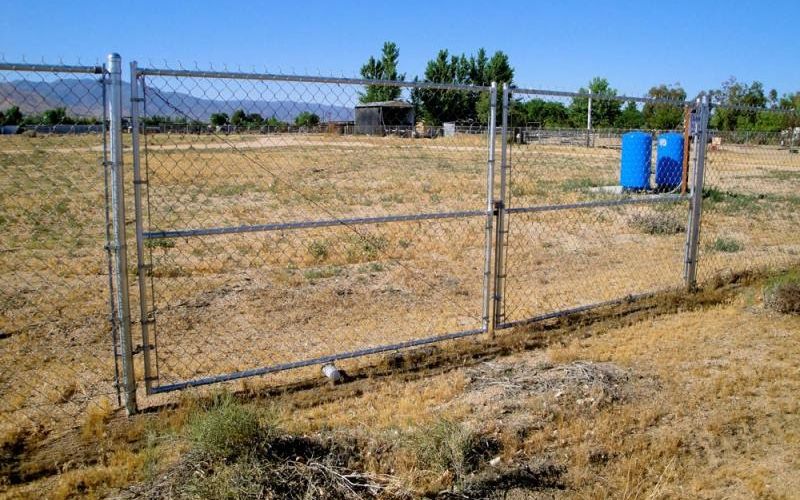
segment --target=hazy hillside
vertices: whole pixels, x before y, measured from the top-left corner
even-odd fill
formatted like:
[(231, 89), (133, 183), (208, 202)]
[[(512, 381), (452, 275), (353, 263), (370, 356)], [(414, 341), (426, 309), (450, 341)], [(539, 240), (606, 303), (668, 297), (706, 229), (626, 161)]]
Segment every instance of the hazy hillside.
[[(223, 112), (230, 114), (237, 109), (243, 109), (248, 113), (260, 113), (265, 119), (274, 116), (280, 120), (291, 121), (299, 114), (306, 111), (316, 113), (323, 121), (332, 120), (353, 120), (353, 108), (316, 103), (281, 100), (271, 101), (264, 100), (234, 99), (219, 100), (200, 98), (188, 94), (160, 89), (148, 90), (147, 114), (175, 117), (187, 116), (191, 118), (206, 121), (212, 113)], [(102, 114), (102, 87), (97, 80), (86, 78), (80, 79), (76, 78), (47, 82), (21, 81), (0, 82), (0, 110), (16, 105), (26, 114), (37, 113), (56, 107), (65, 107), (70, 115), (94, 117)], [(123, 105), (125, 115), (129, 114), (129, 85), (126, 81), (123, 85)], [(156, 92), (167, 101), (169, 105), (157, 96)]]

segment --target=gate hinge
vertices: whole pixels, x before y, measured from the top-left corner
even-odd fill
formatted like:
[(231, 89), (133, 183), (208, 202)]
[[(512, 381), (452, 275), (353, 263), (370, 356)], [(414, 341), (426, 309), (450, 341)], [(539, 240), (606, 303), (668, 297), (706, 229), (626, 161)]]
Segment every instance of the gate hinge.
[(146, 100), (142, 97), (131, 97), (130, 100), (132, 102), (143, 102)]
[(134, 180), (133, 183), (135, 185), (146, 185), (150, 182), (146, 179), (140, 179), (138, 180)]

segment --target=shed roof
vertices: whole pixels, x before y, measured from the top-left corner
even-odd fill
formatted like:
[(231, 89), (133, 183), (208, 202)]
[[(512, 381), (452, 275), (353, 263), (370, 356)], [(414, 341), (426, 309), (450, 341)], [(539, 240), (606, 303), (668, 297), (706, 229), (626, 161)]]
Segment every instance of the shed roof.
[(405, 101), (399, 100), (394, 100), (390, 101), (384, 101), (364, 103), (359, 104), (354, 107), (358, 108), (383, 107), (410, 108), (414, 106), (410, 103)]

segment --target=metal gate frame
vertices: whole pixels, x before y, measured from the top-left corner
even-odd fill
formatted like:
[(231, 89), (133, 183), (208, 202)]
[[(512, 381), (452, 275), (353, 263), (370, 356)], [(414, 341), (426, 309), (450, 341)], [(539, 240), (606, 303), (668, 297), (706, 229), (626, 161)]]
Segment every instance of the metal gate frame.
[[(143, 354), (145, 394), (156, 394), (283, 371), (306, 366), (320, 365), (336, 361), (484, 334), (493, 334), (492, 311), (494, 298), (491, 291), (494, 282), (492, 255), (495, 246), (494, 239), (495, 201), (494, 197), (497, 87), (494, 82), (488, 87), (420, 82), (408, 82), (233, 72), (216, 72), (142, 68), (135, 61), (130, 63), (131, 79), (131, 119), (135, 223), (138, 285), (142, 345), (133, 352)], [(143, 195), (142, 186), (149, 187), (149, 179), (142, 178), (140, 138), (141, 131), (140, 106), (144, 104), (144, 81), (146, 76), (162, 76), (196, 78), (253, 80), (272, 82), (363, 85), (379, 85), (399, 87), (476, 92), (488, 92), (490, 101), (486, 172), (486, 206), (483, 210), (325, 220), (219, 228), (147, 232), (144, 228)], [(144, 248), (148, 239), (155, 239), (321, 227), (442, 219), (470, 218), (485, 217), (484, 237), (481, 327), (396, 343), (382, 345), (291, 362), (190, 379), (167, 384), (158, 384), (158, 369), (152, 353), (158, 350), (157, 336), (152, 329), (156, 321), (156, 312), (150, 307), (152, 294), (151, 264), (147, 262)], [(151, 293), (147, 289), (147, 280), (151, 280)], [(135, 383), (125, 387), (135, 391)], [(129, 407), (135, 412), (135, 399)]]

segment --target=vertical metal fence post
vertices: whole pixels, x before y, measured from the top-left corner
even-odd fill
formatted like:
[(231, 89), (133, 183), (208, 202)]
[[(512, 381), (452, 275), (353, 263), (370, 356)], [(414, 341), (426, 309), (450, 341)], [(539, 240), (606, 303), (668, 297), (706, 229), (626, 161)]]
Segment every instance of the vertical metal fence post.
[(135, 224), (137, 264), (137, 277), (139, 294), (140, 314), (140, 326), (141, 330), (145, 388), (148, 395), (152, 391), (152, 380), (149, 326), (151, 318), (149, 316), (147, 308), (147, 299), (146, 274), (147, 268), (144, 258), (143, 223), (142, 198), (142, 184), (147, 181), (142, 181), (140, 163), (140, 137), (139, 106), (143, 99), (139, 97), (138, 89), (139, 85), (137, 61), (132, 61), (130, 65), (131, 142), (132, 148), (133, 169)]
[(694, 289), (696, 285), (698, 249), (702, 210), (704, 175), (706, 148), (708, 133), (709, 105), (706, 95), (698, 100), (699, 114), (698, 129), (695, 133), (695, 163), (692, 177), (689, 220), (687, 227), (687, 236), (685, 256), (684, 278), (687, 289)]
[(507, 158), (508, 136), (509, 87), (505, 82), (502, 87), (501, 147), (501, 160), (500, 187), (495, 207), (497, 221), (495, 243), (494, 291), (493, 312), (493, 329), (503, 320), (503, 294), (505, 275), (505, 246), (506, 242), (505, 205), (507, 181), (508, 156)]
[(108, 56), (107, 70), (110, 76), (110, 85), (108, 113), (111, 169), (111, 199), (113, 234), (114, 238), (113, 248), (115, 256), (114, 267), (117, 283), (117, 308), (120, 350), (122, 361), (122, 379), (124, 394), (124, 403), (128, 416), (137, 413), (136, 390), (136, 383), (134, 374), (129, 293), (127, 275), (127, 256), (124, 189), (122, 131), (122, 87), (121, 58), (119, 54), (113, 53)]
[(588, 97), (587, 120), (586, 143), (586, 148), (590, 147), (591, 143), (592, 118), (592, 97)]
[(491, 276), (492, 268), (491, 255), (492, 249), (494, 209), (494, 173), (496, 130), (496, 107), (497, 87), (496, 82), (492, 82), (490, 93), (490, 105), (488, 139), (487, 184), (487, 192), (485, 237), (484, 260), (482, 329), (489, 334), (489, 338), (493, 338), (494, 334), (493, 323), (490, 319), (490, 308), (492, 297), (491, 289), (494, 281)]

